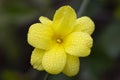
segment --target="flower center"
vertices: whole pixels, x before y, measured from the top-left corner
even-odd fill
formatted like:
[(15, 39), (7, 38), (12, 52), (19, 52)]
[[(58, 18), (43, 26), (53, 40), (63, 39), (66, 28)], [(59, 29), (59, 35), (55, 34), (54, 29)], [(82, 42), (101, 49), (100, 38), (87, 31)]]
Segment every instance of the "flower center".
[(61, 42), (62, 44), (62, 39), (58, 38), (57, 37), (56, 42), (60, 44)]

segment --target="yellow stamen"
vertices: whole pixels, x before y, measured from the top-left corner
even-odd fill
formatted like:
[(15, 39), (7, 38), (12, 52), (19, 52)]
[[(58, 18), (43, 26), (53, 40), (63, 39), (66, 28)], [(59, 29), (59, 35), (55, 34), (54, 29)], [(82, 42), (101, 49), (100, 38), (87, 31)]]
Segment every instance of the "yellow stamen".
[(57, 43), (62, 43), (62, 39), (58, 38), (56, 40)]

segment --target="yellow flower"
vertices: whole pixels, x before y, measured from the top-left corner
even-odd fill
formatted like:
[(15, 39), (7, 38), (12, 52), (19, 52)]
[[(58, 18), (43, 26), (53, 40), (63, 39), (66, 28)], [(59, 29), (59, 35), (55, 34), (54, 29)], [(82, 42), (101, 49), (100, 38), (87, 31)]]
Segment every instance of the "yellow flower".
[(57, 10), (54, 16), (53, 20), (49, 20), (48, 18), (41, 16), (39, 19), (41, 23), (36, 23), (30, 26), (28, 33), (28, 43), (34, 47), (36, 47), (35, 48), (32, 53), (31, 58), (31, 63), (35, 69), (40, 70), (40, 71), (43, 70), (47, 71), (49, 73), (54, 74), (58, 74), (62, 72), (68, 76), (72, 76), (76, 75), (79, 71), (80, 63), (79, 57), (84, 57), (89, 55), (90, 53), (93, 42), (91, 35), (93, 33), (94, 29), (94, 24), (92, 20), (88, 17), (85, 16), (77, 19), (75, 11), (69, 6), (63, 6)]

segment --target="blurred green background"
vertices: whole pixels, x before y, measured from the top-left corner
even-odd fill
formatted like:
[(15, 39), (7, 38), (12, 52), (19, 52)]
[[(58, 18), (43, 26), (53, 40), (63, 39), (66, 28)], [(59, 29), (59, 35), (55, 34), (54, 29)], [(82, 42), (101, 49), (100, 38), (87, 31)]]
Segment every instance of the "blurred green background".
[[(38, 22), (39, 22), (38, 18), (41, 16), (45, 16), (51, 19), (52, 19), (54, 13), (56, 9), (63, 5), (69, 5), (71, 6), (78, 12), (79, 9), (83, 1), (84, 0), (0, 0), (0, 80), (43, 80), (44, 76), (45, 76), (46, 72), (41, 72), (33, 69), (31, 65), (30, 64), (30, 59), (31, 53), (33, 49), (27, 42), (27, 33), (29, 28), (31, 24)], [(95, 24), (96, 29), (92, 36), (94, 40), (94, 43), (91, 54), (90, 56), (84, 58), (80, 58), (81, 62), (80, 71), (78, 75), (74, 77), (68, 77), (63, 74), (55, 75), (57, 76), (51, 75), (48, 76), (48, 80), (120, 80), (120, 0), (87, 0), (88, 2), (81, 16), (85, 15), (91, 17)]]

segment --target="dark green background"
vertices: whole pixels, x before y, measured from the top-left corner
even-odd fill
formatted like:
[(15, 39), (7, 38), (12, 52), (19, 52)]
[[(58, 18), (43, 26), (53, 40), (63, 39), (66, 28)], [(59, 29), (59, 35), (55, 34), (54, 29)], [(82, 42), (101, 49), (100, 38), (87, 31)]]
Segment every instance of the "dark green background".
[[(38, 20), (40, 16), (45, 16), (51, 19), (52, 19), (54, 13), (56, 9), (63, 5), (68, 5), (72, 6), (78, 13), (79, 8), (82, 3), (83, 0), (0, 0), (0, 80), (43, 80), (44, 76), (45, 76), (46, 72), (41, 72), (33, 69), (31, 65), (30, 64), (30, 59), (31, 53), (33, 49), (27, 42), (27, 33), (29, 28), (31, 24), (38, 22), (40, 21)], [(51, 75), (49, 75), (48, 80), (120, 80), (120, 0), (89, 0), (89, 2), (84, 10), (84, 11), (81, 16), (88, 16), (92, 18), (92, 19), (95, 23), (95, 31), (92, 36), (94, 40), (94, 44), (90, 56), (84, 58), (80, 58), (81, 62), (80, 71), (78, 75), (74, 77), (68, 77), (63, 74), (55, 75), (57, 76)]]

